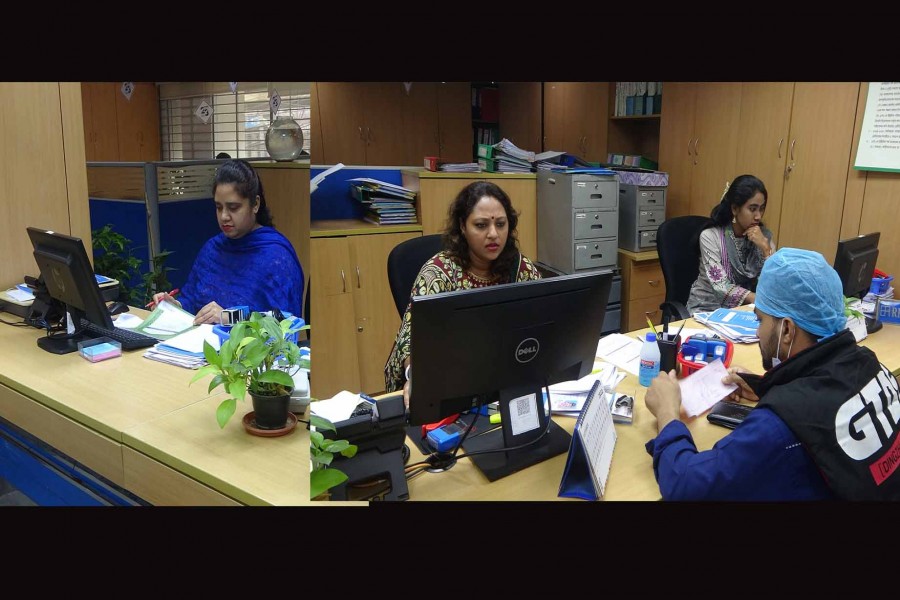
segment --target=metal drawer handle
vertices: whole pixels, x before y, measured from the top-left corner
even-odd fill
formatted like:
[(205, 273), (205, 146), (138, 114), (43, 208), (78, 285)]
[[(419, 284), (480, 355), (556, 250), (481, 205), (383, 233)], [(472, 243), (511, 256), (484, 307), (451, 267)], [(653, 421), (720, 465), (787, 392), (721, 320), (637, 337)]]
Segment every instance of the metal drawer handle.
[(659, 285), (660, 281), (661, 280), (651, 280), (647, 283), (652, 287), (656, 287)]
[(778, 158), (782, 158), (781, 151), (782, 146), (784, 139), (785, 138), (781, 138), (779, 142), (778, 149)]
[(357, 287), (359, 288), (361, 287), (361, 283), (360, 270), (357, 264), (356, 269), (356, 270), (358, 285)]
[(652, 317), (656, 315), (658, 311), (658, 309), (651, 312), (645, 312), (645, 315), (648, 317)]
[(341, 269), (342, 285), (342, 293), (346, 293), (346, 281), (345, 274), (343, 269)]

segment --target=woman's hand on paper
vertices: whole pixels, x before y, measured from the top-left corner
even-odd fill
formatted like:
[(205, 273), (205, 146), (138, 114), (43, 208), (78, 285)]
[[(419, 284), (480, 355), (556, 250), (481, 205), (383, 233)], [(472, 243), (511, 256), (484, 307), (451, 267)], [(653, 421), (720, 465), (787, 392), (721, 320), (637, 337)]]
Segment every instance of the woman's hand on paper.
[(221, 319), (222, 307), (218, 305), (215, 301), (209, 303), (200, 310), (195, 317), (194, 321), (194, 325), (205, 324), (203, 323), (216, 324), (220, 324)]
[(152, 301), (152, 306), (154, 307), (164, 300), (177, 306), (180, 307), (182, 306), (180, 302), (172, 296), (170, 296), (168, 292), (161, 292), (153, 295)]

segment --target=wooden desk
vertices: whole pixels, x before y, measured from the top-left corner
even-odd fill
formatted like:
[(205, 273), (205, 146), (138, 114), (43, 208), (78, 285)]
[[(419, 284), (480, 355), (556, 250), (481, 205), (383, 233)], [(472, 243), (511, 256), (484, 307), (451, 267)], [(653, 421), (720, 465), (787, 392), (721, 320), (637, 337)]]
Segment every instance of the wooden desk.
[(291, 434), (277, 439), (251, 436), (244, 431), (240, 418), (251, 409), (249, 397), (222, 431), (215, 420), (215, 408), (221, 399), (221, 393), (209, 398), (207, 379), (189, 386), (194, 371), (145, 359), (142, 350), (124, 352), (122, 357), (91, 364), (76, 353), (61, 356), (47, 353), (36, 346), (36, 339), (45, 334), (37, 329), (0, 326), (0, 416), (9, 421), (119, 485), (154, 504), (187, 505), (253, 504), (292, 505), (309, 503), (309, 435), (302, 423)]
[[(442, 473), (422, 473), (409, 482), (410, 500), (556, 500), (567, 456), (563, 454), (492, 483), (468, 460), (461, 460), (449, 471)], [(633, 425), (616, 424), (617, 441), (614, 452), (604, 500), (659, 500), (661, 496), (652, 470), (652, 458), (645, 450), (645, 443), (657, 435), (656, 420), (646, 407), (644, 400), (646, 389), (638, 384), (636, 376), (628, 374), (617, 389), (622, 392), (634, 393), (635, 401)], [(860, 344), (875, 351), (881, 362), (896, 374), (900, 374), (900, 327), (885, 325), (882, 330), (870, 336)], [(705, 413), (692, 419), (684, 419), (699, 450), (707, 450), (728, 433), (726, 428), (709, 424)], [(763, 373), (758, 344), (736, 344), (732, 364), (739, 365), (757, 373)], [(555, 416), (555, 422), (571, 433), (575, 423), (575, 418)], [(411, 455), (410, 464), (422, 460), (422, 454), (410, 442)], [(685, 328), (699, 328), (703, 326), (688, 318)]]

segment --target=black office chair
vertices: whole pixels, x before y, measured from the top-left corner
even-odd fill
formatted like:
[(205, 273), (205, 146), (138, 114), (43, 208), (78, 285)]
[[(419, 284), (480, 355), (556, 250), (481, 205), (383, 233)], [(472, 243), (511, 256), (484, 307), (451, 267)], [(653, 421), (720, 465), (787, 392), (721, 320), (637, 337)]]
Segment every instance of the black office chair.
[(699, 234), (713, 222), (709, 217), (689, 215), (669, 219), (660, 224), (657, 233), (657, 249), (666, 287), (665, 301), (660, 305), (664, 320), (679, 320), (691, 317), (686, 307), (692, 285), (697, 278), (699, 271)]
[(421, 268), (428, 260), (442, 249), (441, 234), (431, 234), (404, 241), (393, 248), (390, 253), (387, 260), (387, 273), (391, 290), (399, 315), (402, 317), (409, 303), (412, 287), (415, 280)]

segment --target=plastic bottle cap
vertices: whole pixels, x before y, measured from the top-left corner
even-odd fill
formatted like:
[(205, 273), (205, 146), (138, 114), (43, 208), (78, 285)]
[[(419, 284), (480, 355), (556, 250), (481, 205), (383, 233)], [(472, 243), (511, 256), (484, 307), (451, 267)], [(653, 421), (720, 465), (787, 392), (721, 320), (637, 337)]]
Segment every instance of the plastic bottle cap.
[(652, 341), (650, 342), (656, 341), (656, 334), (652, 332), (648, 332), (646, 335), (646, 341)]

